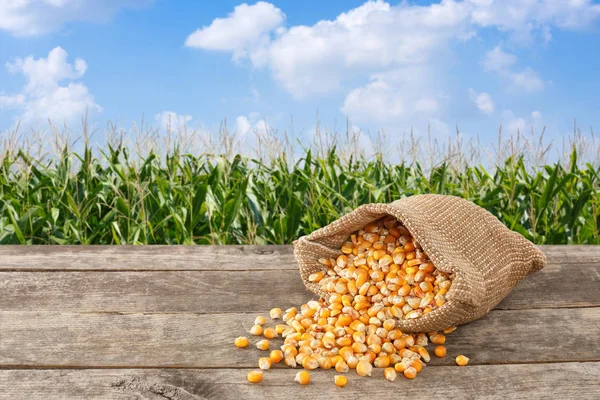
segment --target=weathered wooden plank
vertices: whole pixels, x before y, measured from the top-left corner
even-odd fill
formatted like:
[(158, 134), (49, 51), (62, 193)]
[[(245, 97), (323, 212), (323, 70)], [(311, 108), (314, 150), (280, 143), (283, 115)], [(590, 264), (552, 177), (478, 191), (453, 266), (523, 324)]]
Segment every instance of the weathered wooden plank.
[(468, 366), (463, 368), (455, 367), (426, 367), (417, 379), (410, 381), (400, 376), (393, 382), (384, 381), (381, 370), (376, 370), (371, 378), (361, 378), (353, 372), (348, 374), (349, 382), (345, 388), (336, 388), (333, 383), (334, 370), (312, 372), (310, 385), (301, 386), (294, 382), (295, 369), (281, 369), (266, 371), (261, 384), (251, 384), (246, 381), (247, 369), (200, 370), (187, 369), (63, 370), (0, 370), (0, 397), (11, 399), (51, 400), (88, 399), (164, 399), (181, 400), (274, 399), (289, 398), (310, 400), (324, 398), (346, 400), (372, 398), (404, 398), (429, 400), (438, 398), (461, 399), (483, 398), (494, 399), (595, 399), (600, 398), (600, 386), (597, 381), (600, 374), (600, 363), (574, 363)]
[[(160, 245), (138, 246), (55, 246), (37, 245), (31, 246), (5, 245), (0, 247), (0, 270), (158, 270), (224, 270), (265, 269), (298, 269), (294, 259), (292, 246), (168, 246)], [(541, 246), (548, 258), (549, 263), (569, 265), (600, 263), (600, 246), (579, 245), (581, 246)]]
[(294, 259), (292, 246), (177, 246), (159, 245), (137, 246), (128, 245), (122, 246), (103, 246), (99, 245), (83, 246), (72, 245), (60, 246), (35, 245), (31, 246), (11, 245), (0, 246), (0, 270), (159, 270), (229, 270), (298, 269)]
[(568, 265), (568, 264), (589, 263), (600, 263), (600, 245), (544, 245), (542, 246), (538, 246), (546, 255), (549, 262)]
[[(132, 314), (27, 312), (0, 312), (0, 367), (28, 366), (49, 367), (53, 366), (74, 367), (253, 367), (262, 352), (252, 346), (247, 349), (236, 349), (232, 343), (234, 338), (245, 334), (252, 324), (255, 314)], [(431, 360), (433, 365), (448, 365), (453, 363), (453, 357), (461, 353), (470, 357), (473, 364), (579, 361), (600, 361), (600, 308), (493, 311), (483, 319), (461, 327), (447, 339), (448, 358)], [(273, 347), (280, 345), (281, 341), (273, 341)]]
[(190, 312), (198, 313), (263, 312), (277, 306), (284, 309), (301, 304), (319, 296), (305, 289), (298, 272), (287, 270), (268, 270), (264, 271), (209, 271), (127, 272), (0, 272), (0, 309), (4, 311), (55, 311), (94, 312)]
[[(0, 309), (6, 311), (52, 311), (95, 312), (99, 311), (130, 312), (187, 312), (204, 313), (247, 312), (264, 312), (272, 307), (286, 308), (299, 305), (317, 296), (305, 289), (297, 272), (288, 270), (265, 270), (261, 271), (176, 271), (104, 272), (100, 271), (80, 272), (0, 272)], [(522, 309), (600, 306), (600, 263), (596, 264), (549, 265), (544, 269), (525, 278), (497, 308), (501, 309)]]

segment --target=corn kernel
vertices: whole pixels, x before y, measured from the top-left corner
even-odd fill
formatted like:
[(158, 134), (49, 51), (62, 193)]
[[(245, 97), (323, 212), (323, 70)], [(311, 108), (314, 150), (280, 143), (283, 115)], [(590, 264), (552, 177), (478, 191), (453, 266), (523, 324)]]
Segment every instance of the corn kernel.
[(243, 336), (235, 339), (234, 343), (235, 345), (236, 346), (240, 348), (244, 348), (248, 346), (249, 342), (247, 337), (243, 337)]
[(269, 346), (269, 341), (265, 339), (263, 339), (256, 343), (256, 347), (261, 350), (269, 350), (270, 344)]
[(278, 363), (282, 360), (284, 356), (282, 351), (280, 350), (272, 350), (269, 357), (273, 363)]
[(446, 347), (441, 345), (439, 345), (434, 349), (434, 353), (437, 357), (442, 358), (446, 356), (447, 352)]
[(434, 334), (429, 336), (429, 338), (432, 343), (440, 345), (445, 343), (446, 339), (445, 335), (441, 334)]
[(263, 334), (265, 338), (270, 339), (271, 339), (277, 336), (276, 330), (274, 328), (268, 327), (263, 330)]
[(300, 371), (296, 374), (295, 379), (295, 381), (303, 385), (305, 385), (309, 384), (310, 380), (310, 375), (308, 371)]
[(347, 377), (343, 375), (335, 375), (334, 378), (335, 385), (339, 387), (345, 387), (348, 381)]
[(252, 383), (259, 383), (262, 381), (263, 375), (262, 371), (258, 370), (253, 370), (255, 371), (250, 371), (247, 376), (248, 381)]
[(373, 367), (372, 364), (365, 360), (360, 360), (356, 366), (356, 371), (358, 375), (363, 376), (371, 376), (372, 371)]
[(407, 367), (409, 368), (405, 369), (403, 373), (405, 377), (409, 379), (413, 379), (417, 376), (417, 372), (415, 368), (413, 367)]
[(460, 366), (464, 366), (468, 364), (469, 360), (470, 359), (463, 355), (460, 355), (456, 357), (456, 364)]
[(389, 381), (393, 382), (396, 378), (397, 377), (395, 369), (391, 367), (387, 367), (389, 368), (385, 368), (384, 373), (384, 377)]
[(281, 309), (279, 308), (274, 308), (272, 309), (271, 309), (269, 314), (272, 319), (277, 319), (281, 318), (283, 314)]
[(258, 336), (262, 335), (263, 331), (263, 329), (261, 325), (255, 325), (250, 329), (249, 333), (253, 335)]
[(257, 316), (255, 320), (255, 325), (261, 325), (261, 326), (265, 324), (266, 322), (265, 318), (261, 316)]
[(264, 357), (260, 357), (258, 361), (259, 368), (262, 370), (267, 370), (271, 368), (272, 362), (270, 358)]

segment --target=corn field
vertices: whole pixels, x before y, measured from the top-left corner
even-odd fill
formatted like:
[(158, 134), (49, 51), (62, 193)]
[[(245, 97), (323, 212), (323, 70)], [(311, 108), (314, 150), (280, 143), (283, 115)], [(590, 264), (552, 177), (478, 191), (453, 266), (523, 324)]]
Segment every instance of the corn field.
[[(262, 139), (262, 153), (241, 155), (227, 134), (214, 139), (219, 151), (190, 150), (182, 134), (172, 147), (156, 145), (140, 151), (139, 135), (132, 145), (121, 135), (113, 135), (99, 151), (94, 151), (86, 132), (83, 145), (78, 148), (69, 140), (54, 140), (55, 157), (49, 157), (29, 145), (15, 146), (16, 140), (4, 139), (0, 158), (0, 244), (289, 244), (295, 239), (329, 223), (363, 203), (389, 202), (402, 197), (424, 193), (456, 195), (472, 201), (488, 210), (510, 228), (537, 244), (600, 244), (600, 166), (593, 160), (583, 162), (579, 153), (591, 147), (574, 141), (569, 143), (562, 159), (540, 165), (548, 149), (539, 147), (533, 152), (522, 146), (499, 144), (491, 167), (475, 160), (481, 147), (457, 145), (441, 148), (446, 156), (443, 160), (432, 160), (426, 167), (419, 157), (433, 154), (435, 145), (430, 143), (429, 152), (412, 148), (413, 159), (386, 160), (382, 146), (375, 148), (374, 154), (366, 155), (352, 146), (355, 135), (334, 139), (323, 145), (323, 136), (317, 146), (295, 146), (273, 136)], [(395, 154), (410, 154), (408, 150), (398, 150)], [(265, 148), (272, 150), (265, 156)]]

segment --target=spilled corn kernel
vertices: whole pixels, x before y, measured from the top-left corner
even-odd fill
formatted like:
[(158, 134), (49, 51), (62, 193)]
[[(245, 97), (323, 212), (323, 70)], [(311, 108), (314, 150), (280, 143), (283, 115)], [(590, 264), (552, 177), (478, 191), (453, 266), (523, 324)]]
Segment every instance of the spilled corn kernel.
[(243, 336), (235, 339), (234, 343), (236, 347), (243, 348), (247, 347), (249, 343), (248, 338)]
[(259, 383), (262, 381), (263, 375), (262, 371), (256, 370), (252, 371), (250, 371), (247, 376), (248, 381), (252, 383)]
[(463, 355), (460, 355), (456, 357), (456, 364), (460, 366), (464, 366), (468, 364), (469, 360), (470, 359)]
[(303, 385), (305, 385), (309, 384), (310, 380), (310, 375), (308, 371), (300, 371), (296, 374), (295, 379), (295, 381)]
[(336, 386), (341, 387), (347, 386), (346, 385), (348, 381), (347, 377), (342, 375), (335, 375), (334, 378), (334, 382)]

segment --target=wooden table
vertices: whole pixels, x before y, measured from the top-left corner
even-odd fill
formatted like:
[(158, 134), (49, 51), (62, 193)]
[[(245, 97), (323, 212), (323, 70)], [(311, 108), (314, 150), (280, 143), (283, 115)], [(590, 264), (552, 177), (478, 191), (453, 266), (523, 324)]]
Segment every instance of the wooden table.
[[(236, 349), (232, 339), (247, 332), (257, 314), (267, 315), (269, 308), (298, 306), (314, 296), (303, 288), (290, 246), (227, 246), (217, 247), (149, 246), (143, 247), (117, 246), (1, 246), (0, 251), (0, 399), (14, 399), (332, 399), (393, 398), (428, 399), (494, 398), (503, 399), (577, 398), (600, 399), (600, 246), (543, 246), (548, 258), (547, 268), (527, 278), (486, 318), (461, 327), (447, 338), (448, 358), (434, 359), (413, 382), (400, 376), (393, 384), (384, 380), (380, 369), (370, 378), (360, 378), (351, 370), (346, 388), (336, 388), (333, 383), (334, 370), (313, 370), (310, 385), (303, 387), (293, 381), (296, 370), (279, 366), (267, 372), (259, 386), (246, 381), (247, 370), (256, 368), (260, 351), (254, 347)], [(454, 366), (454, 357), (461, 352), (471, 358), (468, 367)]]

